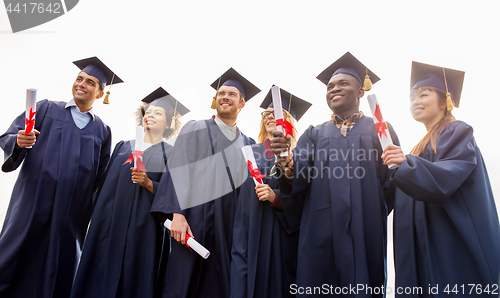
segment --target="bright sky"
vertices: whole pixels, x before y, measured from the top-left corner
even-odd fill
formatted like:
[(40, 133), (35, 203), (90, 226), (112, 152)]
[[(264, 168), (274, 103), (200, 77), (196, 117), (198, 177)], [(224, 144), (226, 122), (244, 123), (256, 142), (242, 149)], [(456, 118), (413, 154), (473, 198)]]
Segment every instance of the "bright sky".
[[(331, 113), (325, 101), (325, 86), (314, 77), (348, 50), (382, 79), (369, 92), (377, 95), (385, 120), (392, 123), (407, 154), (426, 132), (424, 126), (414, 121), (409, 112), (409, 80), (412, 60), (466, 71), (460, 109), (453, 110), (455, 116), (473, 126), (476, 140), (483, 153), (499, 211), (500, 203), (500, 158), (495, 147), (499, 145), (495, 112), (500, 110), (499, 93), (488, 85), (496, 86), (500, 73), (499, 41), (491, 34), (499, 31), (496, 1), (339, 1), (116, 1), (81, 0), (74, 9), (53, 21), (12, 35), (6, 11), (0, 8), (0, 84), (2, 107), (0, 114), (0, 134), (7, 130), (13, 119), (24, 110), (26, 88), (38, 88), (38, 100), (45, 99), (64, 101), (71, 99), (71, 86), (78, 72), (72, 61), (97, 55), (126, 82), (112, 87), (109, 107), (97, 101), (93, 109), (113, 130), (113, 143), (134, 137), (134, 123), (132, 114), (142, 98), (161, 85), (192, 111), (183, 118), (183, 122), (193, 119), (206, 119), (215, 113), (209, 108), (214, 91), (209, 85), (231, 66), (260, 88), (262, 92), (249, 101), (238, 117), (238, 126), (247, 135), (257, 138), (261, 110), (259, 106), (273, 83), (314, 104), (297, 125), (300, 134), (310, 125), (316, 125), (328, 120)], [(0, 223), (4, 218), (17, 172), (0, 174)], [(361, 100), (361, 110), (370, 115), (366, 95)]]

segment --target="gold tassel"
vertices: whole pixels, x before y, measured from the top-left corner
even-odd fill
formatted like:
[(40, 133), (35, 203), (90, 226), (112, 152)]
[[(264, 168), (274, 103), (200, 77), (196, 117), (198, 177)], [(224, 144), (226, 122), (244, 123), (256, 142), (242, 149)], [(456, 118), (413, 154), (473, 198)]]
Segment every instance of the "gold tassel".
[(106, 95), (103, 101), (103, 104), (109, 104), (109, 99), (110, 91), (108, 91), (107, 90)]
[(216, 109), (216, 102), (217, 96), (219, 89), (220, 85), (220, 81), (222, 76), (220, 76), (218, 82), (216, 91), (216, 95), (213, 98), (212, 104), (211, 105), (211, 109)]
[(443, 69), (443, 74), (445, 85), (446, 90), (447, 106), (447, 111), (450, 112), (453, 110), (454, 106), (453, 102), (451, 98), (451, 95), (448, 89), (447, 81), (444, 67)]
[(114, 72), (109, 86), (108, 92), (107, 90), (106, 95), (103, 101), (103, 104), (109, 104), (109, 98), (111, 86), (112, 86), (115, 75)]
[(213, 99), (211, 106), (211, 109), (216, 109), (216, 100), (217, 96), (214, 96)]
[(171, 124), (170, 125), (170, 129), (175, 130), (175, 123), (176, 117), (174, 116), (172, 116)]
[(450, 92), (448, 92), (446, 93), (447, 101), (447, 111), (449, 112), (453, 110), (454, 106), (453, 101), (452, 101)]
[(175, 104), (174, 111), (171, 122), (170, 129), (175, 130), (176, 114), (177, 114), (176, 110), (178, 101), (176, 99)]
[(366, 75), (365, 76), (363, 87), (364, 92), (365, 91), (367, 91), (371, 90), (372, 86), (372, 83), (370, 79), (368, 74)]

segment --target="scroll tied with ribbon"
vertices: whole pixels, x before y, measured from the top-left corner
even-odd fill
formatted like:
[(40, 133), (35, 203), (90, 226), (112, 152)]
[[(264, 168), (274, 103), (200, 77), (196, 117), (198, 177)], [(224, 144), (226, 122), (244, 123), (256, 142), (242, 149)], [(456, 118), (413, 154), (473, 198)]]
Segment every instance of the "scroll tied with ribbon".
[[(377, 132), (382, 149), (383, 151), (388, 145), (392, 145), (393, 143), (391, 136), (389, 132), (388, 127), (382, 116), (381, 110), (375, 94), (371, 94), (367, 96), (367, 97), (373, 116), (374, 125)], [(388, 167), (390, 169), (394, 169), (398, 167), (398, 164), (389, 164)]]
[(254, 154), (251, 145), (248, 145), (241, 148), (244, 157), (247, 163), (251, 176), (253, 179), (256, 185), (259, 184), (263, 184), (262, 179), (267, 175), (264, 175), (260, 173), (256, 163)]
[[(192, 237), (188, 234), (186, 232), (186, 238), (185, 236), (186, 242), (186, 246), (191, 250), (193, 250), (206, 260), (209, 256), (211, 252), (209, 251)], [(170, 230), (171, 228), (171, 224), (172, 222), (168, 219), (167, 219), (164, 224), (165, 227)]]

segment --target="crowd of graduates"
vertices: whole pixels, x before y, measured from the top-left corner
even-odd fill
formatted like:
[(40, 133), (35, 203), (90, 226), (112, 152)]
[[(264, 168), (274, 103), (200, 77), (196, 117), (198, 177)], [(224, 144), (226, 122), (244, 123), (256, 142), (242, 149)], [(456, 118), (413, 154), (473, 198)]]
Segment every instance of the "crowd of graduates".
[[(67, 102), (44, 100), (37, 102), (35, 123), (32, 130), (27, 128), (24, 111), (0, 137), (0, 146), (6, 155), (1, 170), (8, 172), (20, 169), (0, 236), (0, 297), (293, 297), (303, 295), (324, 295), (348, 297), (384, 297), (392, 291), (397, 297), (495, 297), (499, 295), (500, 261), (500, 226), (486, 166), (474, 138), (472, 127), (454, 117), (451, 110), (459, 106), (464, 76), (462, 71), (415, 62), (412, 64), (409, 101), (412, 117), (426, 127), (427, 133), (408, 155), (402, 152), (395, 129), (388, 123), (378, 126), (359, 109), (360, 98), (380, 79), (348, 51), (316, 77), (326, 85), (326, 103), (332, 112), (331, 118), (299, 135), (294, 126), (310, 107), (310, 103), (279, 87), (281, 102), (278, 107), (271, 89), (261, 104), (260, 131), (256, 141), (238, 129), (236, 121), (245, 104), (261, 90), (231, 67), (211, 84), (216, 93), (211, 103), (216, 115), (204, 120), (192, 120), (182, 126), (179, 119), (190, 111), (161, 86), (146, 96), (135, 113), (140, 133), (135, 140), (119, 141), (111, 153), (111, 130), (93, 111), (92, 104), (105, 95), (104, 88), (123, 81), (96, 57), (74, 61), (80, 70), (72, 88), (73, 98)], [(394, 217), (395, 290), (387, 288), (387, 217), (393, 211)], [(211, 252), (207, 259), (189, 248), (188, 239), (194, 239)], [(394, 143), (383, 148), (378, 138), (387, 133)], [(252, 149), (254, 159), (245, 158), (241, 150), (247, 145)], [(173, 147), (165, 141), (176, 137)]]

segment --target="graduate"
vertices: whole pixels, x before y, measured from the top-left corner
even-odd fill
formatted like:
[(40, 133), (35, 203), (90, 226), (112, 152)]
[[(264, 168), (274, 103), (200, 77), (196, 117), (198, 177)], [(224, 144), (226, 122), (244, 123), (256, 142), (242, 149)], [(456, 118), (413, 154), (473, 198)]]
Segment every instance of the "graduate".
[[(327, 86), (326, 101), (333, 113), (331, 119), (315, 127), (310, 126), (299, 139), (296, 148), (288, 153), (288, 157), (278, 159), (277, 163), (284, 173), (279, 180), (279, 187), (282, 195), (281, 202), (291, 228), (300, 228), (296, 285), (290, 287), (291, 294), (319, 294), (317, 290), (327, 284), (326, 294), (330, 294), (360, 285), (366, 289), (347, 293), (344, 297), (384, 297), (382, 289), (385, 285), (386, 247), (386, 221), (392, 205), (394, 192), (389, 179), (391, 172), (380, 158), (382, 151), (376, 130), (372, 119), (364, 115), (359, 109), (360, 100), (371, 85), (366, 76), (374, 82), (380, 80), (350, 53), (346, 53), (319, 75), (318, 79)], [(280, 132), (274, 130), (270, 145), (277, 156), (290, 148), (290, 136), (285, 140)], [(392, 128), (388, 125), (393, 141), (399, 142)]]
[(144, 132), (142, 162), (146, 170), (139, 170), (139, 166), (134, 167), (130, 158), (135, 146), (135, 141), (121, 141), (115, 147), (108, 168), (104, 184), (98, 197), (84, 245), (82, 255), (76, 275), (71, 297), (104, 297), (154, 297), (154, 293), (161, 254), (165, 252), (162, 261), (167, 261), (169, 249), (169, 239), (163, 240), (164, 231), (162, 222), (150, 214), (151, 205), (157, 191), (159, 182), (165, 168), (171, 148), (165, 141), (175, 136), (181, 128), (180, 117), (190, 111), (161, 87), (160, 87), (141, 100), (144, 104), (136, 111), (137, 125), (144, 127)]
[[(164, 219), (168, 216), (172, 220), (171, 228), (172, 244), (163, 289), (163, 297), (229, 297), (230, 289), (230, 272), (234, 211), (239, 192), (239, 188), (247, 178), (247, 167), (241, 151), (242, 146), (256, 143), (241, 132), (236, 125), (237, 116), (247, 101), (261, 90), (231, 68), (211, 85), (216, 91), (211, 107), (217, 111), (216, 115), (206, 120), (188, 122), (181, 131), (172, 150), (167, 169), (161, 180), (156, 198), (150, 211)], [(186, 233), (193, 237), (211, 253), (208, 259), (204, 259), (184, 245), (187, 241)]]
[[(422, 293), (403, 297), (429, 297), (430, 288), (438, 286), (439, 290), (437, 297), (452, 295), (463, 297), (490, 297), (494, 290), (498, 293), (498, 277), (500, 270), (500, 230), (498, 217), (490, 183), (483, 158), (474, 138), (472, 126), (455, 119), (451, 110), (459, 106), (464, 76), (464, 72), (421, 63), (413, 62), (411, 77), (410, 110), (414, 119), (426, 125), (427, 133), (408, 155), (404, 155), (400, 147), (392, 146), (385, 149), (383, 156), (385, 164), (396, 163), (400, 166), (391, 178), (397, 187), (394, 211), (394, 246), (396, 287), (422, 287)], [(470, 295), (471, 283), (475, 287)]]
[[(231, 297), (291, 297), (290, 286), (295, 280), (299, 231), (290, 231), (280, 201), (277, 176), (272, 174), (275, 161), (275, 157), (270, 147), (270, 140), (272, 133), (276, 128), (276, 122), (272, 100), (271, 89), (260, 106), (266, 109), (262, 114), (258, 144), (252, 146), (257, 165), (260, 173), (266, 175), (262, 180), (263, 184), (256, 186), (251, 175), (241, 187), (235, 218), (231, 270)], [(290, 122), (293, 129), (293, 136), (298, 137), (295, 124), (309, 108), (311, 104), (280, 88), (281, 92), (284, 119)], [(292, 138), (291, 149), (295, 148), (296, 141)]]
[(37, 103), (36, 110), (35, 130), (24, 136), (25, 118), (24, 113), (17, 117), (7, 132), (0, 136), (0, 145), (5, 153), (5, 160), (2, 166), (4, 172), (12, 171), (18, 168), (24, 161), (16, 181), (0, 238), (0, 297), (69, 297), (73, 279), (93, 206), (93, 196), (102, 183), (106, 166), (110, 158), (111, 130), (93, 111), (92, 106), (95, 100), (104, 96), (104, 86), (123, 81), (96, 57), (73, 62), (81, 69), (76, 78), (72, 88), (73, 98), (67, 102), (43, 100)]

